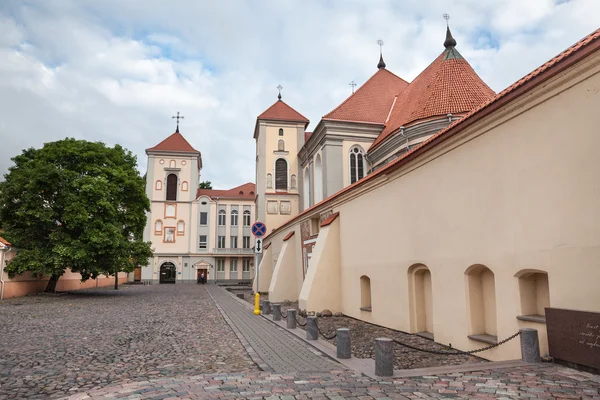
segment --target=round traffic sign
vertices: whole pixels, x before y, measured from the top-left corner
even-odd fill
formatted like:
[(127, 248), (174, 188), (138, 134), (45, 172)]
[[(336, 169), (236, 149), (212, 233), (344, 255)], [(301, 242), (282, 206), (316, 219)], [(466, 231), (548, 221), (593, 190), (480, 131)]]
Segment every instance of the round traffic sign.
[(257, 237), (261, 237), (265, 235), (266, 233), (266, 226), (264, 223), (256, 221), (252, 226), (251, 230), (254, 236)]

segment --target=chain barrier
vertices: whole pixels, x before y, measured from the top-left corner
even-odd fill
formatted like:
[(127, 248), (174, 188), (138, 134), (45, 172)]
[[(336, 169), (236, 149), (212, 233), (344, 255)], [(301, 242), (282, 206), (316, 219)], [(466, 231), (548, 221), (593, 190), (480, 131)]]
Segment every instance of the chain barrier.
[(298, 318), (298, 315), (296, 315), (296, 321), (299, 326), (304, 327), (307, 325), (307, 321), (306, 321), (303, 323), (302, 324)]
[(424, 349), (412, 346), (397, 340), (393, 339), (394, 343), (398, 344), (403, 346), (414, 350), (432, 354), (447, 355), (466, 355), (473, 354), (485, 351), (499, 346), (511, 340), (520, 335), (520, 331), (495, 344), (482, 348), (469, 351), (463, 351), (456, 349), (453, 351), (444, 351)]
[(334, 339), (337, 335), (337, 331), (334, 331), (332, 335), (328, 336), (323, 333), (319, 328), (318, 319), (315, 323), (317, 327), (318, 332), (326, 339), (329, 340)]
[(288, 314), (286, 313), (285, 315), (282, 311), (281, 314), (282, 319), (287, 319)]

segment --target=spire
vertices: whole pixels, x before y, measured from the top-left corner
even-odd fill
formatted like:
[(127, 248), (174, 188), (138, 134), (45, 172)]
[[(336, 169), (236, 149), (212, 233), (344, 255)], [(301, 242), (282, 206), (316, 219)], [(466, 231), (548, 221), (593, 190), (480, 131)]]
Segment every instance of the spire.
[(181, 113), (177, 112), (177, 116), (173, 116), (172, 118), (177, 120), (176, 134), (177, 133), (179, 133), (179, 121), (180, 119), (184, 119), (184, 117), (179, 115)]
[(382, 56), (382, 52), (383, 40), (379, 39), (377, 42), (380, 47), (380, 59), (378, 65), (377, 63), (377, 68), (380, 69), (385, 68), (386, 66)]
[(447, 23), (447, 27), (446, 38), (444, 42), (444, 47), (447, 49), (451, 47), (455, 47), (457, 43), (456, 41), (453, 37), (449, 28), (449, 26), (448, 21), (450, 17), (448, 14), (444, 14), (444, 19), (445, 19)]

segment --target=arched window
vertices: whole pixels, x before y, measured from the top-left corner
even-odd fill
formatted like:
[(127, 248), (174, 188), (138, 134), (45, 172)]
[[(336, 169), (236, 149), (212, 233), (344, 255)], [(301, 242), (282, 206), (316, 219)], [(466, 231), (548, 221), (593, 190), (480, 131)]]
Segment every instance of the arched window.
[(233, 226), (237, 226), (238, 224), (238, 211), (236, 210), (232, 210), (231, 215), (231, 225)]
[(275, 189), (280, 190), (287, 191), (288, 187), (288, 170), (287, 161), (281, 158), (276, 160), (275, 167)]
[(360, 281), (361, 303), (360, 309), (364, 311), (372, 311), (371, 295), (371, 291), (370, 278), (367, 276), (361, 276)]
[(284, 132), (282, 128), (280, 128), (279, 131), (279, 136), (284, 136)]
[(162, 234), (162, 229), (163, 225), (161, 220), (156, 220), (155, 225), (155, 234), (158, 235)]
[(292, 174), (290, 179), (291, 185), (291, 189), (297, 189), (297, 178), (295, 174)]
[(185, 223), (183, 220), (179, 220), (177, 224), (177, 234), (180, 235), (184, 235), (185, 229)]
[(218, 225), (221, 226), (225, 226), (226, 224), (226, 211), (224, 210), (220, 210), (218, 214)]
[(169, 174), (167, 178), (167, 187), (166, 200), (172, 201), (176, 201), (177, 199), (177, 175), (173, 174)]
[(303, 183), (303, 190), (302, 197), (303, 195), (304, 208), (305, 210), (309, 208), (310, 206), (310, 176), (309, 169), (307, 166), (304, 170)]
[(314, 184), (314, 202), (317, 203), (323, 200), (323, 178), (321, 157), (319, 153), (315, 159), (315, 164), (314, 177), (315, 175)]
[(155, 184), (155, 189), (158, 190), (162, 190), (162, 182), (161, 180), (157, 180)]
[(251, 220), (251, 214), (249, 210), (245, 210), (243, 213), (243, 225), (246, 227), (250, 226)]
[(268, 173), (270, 174), (267, 174), (267, 180), (266, 187), (268, 188), (272, 188), (273, 186), (272, 178), (272, 174)]
[(279, 140), (278, 143), (278, 151), (285, 151), (285, 144), (284, 140)]
[(188, 191), (188, 183), (187, 181), (183, 181), (182, 184), (182, 191)]
[(169, 166), (171, 168), (175, 168), (176, 166), (176, 162), (175, 160), (171, 160)]
[(467, 269), (466, 274), (468, 278), (468, 297), (470, 324), (470, 338), (477, 340), (483, 339), (487, 342), (497, 342), (497, 336), (496, 307), (495, 284), (494, 274), (490, 269), (483, 265), (474, 265)]
[(350, 184), (352, 184), (364, 177), (364, 157), (363, 150), (358, 147), (353, 147), (350, 151), (349, 158), (350, 156)]

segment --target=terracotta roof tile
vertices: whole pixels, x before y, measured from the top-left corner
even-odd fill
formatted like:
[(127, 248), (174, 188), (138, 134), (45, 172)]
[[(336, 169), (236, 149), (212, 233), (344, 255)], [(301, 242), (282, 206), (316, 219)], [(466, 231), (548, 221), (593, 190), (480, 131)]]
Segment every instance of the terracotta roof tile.
[(311, 136), (313, 132), (305, 132), (304, 136), (305, 142), (307, 142)]
[(198, 198), (201, 196), (207, 196), (212, 199), (218, 198), (227, 199), (254, 200), (256, 191), (255, 184), (250, 182), (228, 190), (201, 189), (197, 189), (196, 198)]
[(279, 100), (276, 102), (256, 118), (259, 119), (274, 120), (289, 121), (309, 123), (309, 120), (284, 102), (281, 100)]
[(294, 236), (295, 232), (296, 231), (292, 231), (286, 235), (283, 239), (283, 241), (287, 241), (288, 240), (293, 236)]
[(337, 120), (361, 122), (367, 122), (383, 124), (386, 122), (395, 98), (400, 91), (409, 85), (407, 82), (382, 67), (357, 90), (336, 108), (324, 116), (323, 119), (330, 120)]
[(370, 150), (375, 148), (394, 132), (401, 127), (416, 121), (436, 116), (444, 116), (448, 114), (459, 114), (468, 112), (492, 98), (496, 94), (481, 79), (466, 60), (453, 47), (445, 50), (413, 81), (405, 89), (400, 92), (388, 123), (383, 131), (374, 142)]
[(339, 215), (339, 212), (337, 212), (332, 214), (323, 221), (321, 222), (320, 226), (323, 227), (330, 225)]
[(3, 238), (1, 236), (0, 239), (0, 243), (2, 243), (2, 244), (7, 246), (11, 246), (11, 244)]
[(198, 150), (194, 149), (184, 137), (179, 132), (175, 132), (164, 140), (155, 146), (146, 150), (147, 151), (174, 151), (181, 152), (200, 153)]
[(353, 184), (346, 187), (321, 202), (316, 204), (289, 220), (272, 231), (264, 238), (266, 239), (277, 233), (282, 228), (311, 212), (318, 207), (328, 204), (338, 197), (363, 185), (382, 175), (393, 171), (418, 156), (426, 153), (448, 138), (458, 133), (473, 123), (521, 96), (592, 53), (600, 51), (600, 29), (598, 29), (539, 67), (484, 103), (477, 107), (460, 119), (455, 121), (439, 132), (409, 151), (403, 154), (397, 159)]

